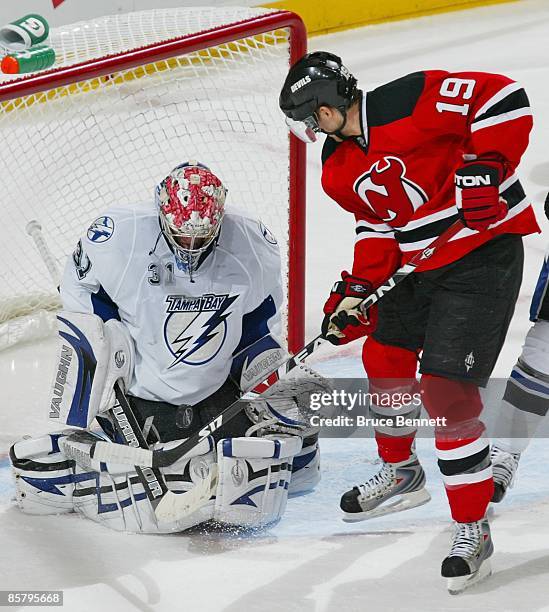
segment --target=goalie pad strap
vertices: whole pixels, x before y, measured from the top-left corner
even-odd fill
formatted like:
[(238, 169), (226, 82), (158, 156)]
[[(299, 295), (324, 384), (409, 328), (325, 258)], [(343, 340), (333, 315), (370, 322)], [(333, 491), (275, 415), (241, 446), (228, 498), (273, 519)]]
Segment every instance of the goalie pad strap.
[(219, 449), (224, 457), (259, 458), (268, 458), (281, 459), (293, 457), (301, 450), (302, 444), (302, 439), (296, 435), (291, 437), (274, 439), (245, 437), (224, 439)]

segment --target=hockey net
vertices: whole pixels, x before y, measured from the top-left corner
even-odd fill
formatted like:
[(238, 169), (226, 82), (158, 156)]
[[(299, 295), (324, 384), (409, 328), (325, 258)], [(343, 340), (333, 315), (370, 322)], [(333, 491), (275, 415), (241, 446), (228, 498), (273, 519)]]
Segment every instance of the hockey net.
[[(253, 8), (185, 8), (147, 11), (105, 17), (52, 30), (50, 41), (57, 55), (54, 69), (13, 79), (5, 76), (0, 83), (0, 204), (3, 218), (0, 227), (0, 249), (3, 265), (0, 274), (0, 348), (53, 333), (59, 300), (52, 278), (52, 268), (62, 270), (79, 237), (99, 214), (109, 207), (152, 198), (154, 187), (174, 166), (188, 159), (197, 159), (210, 166), (229, 188), (228, 209), (233, 205), (260, 218), (279, 240), (286, 282), (288, 347), (295, 351), (303, 341), (304, 221), (304, 149), (293, 137), (289, 139), (278, 106), (278, 93), (290, 63), (305, 52), (305, 32), (301, 21), (293, 13)], [(31, 220), (36, 220), (52, 255), (49, 272), (25, 228)]]

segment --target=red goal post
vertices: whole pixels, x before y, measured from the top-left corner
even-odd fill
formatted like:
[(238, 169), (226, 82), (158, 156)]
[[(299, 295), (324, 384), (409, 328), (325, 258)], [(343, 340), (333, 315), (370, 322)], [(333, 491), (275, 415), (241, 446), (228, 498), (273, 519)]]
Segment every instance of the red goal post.
[(89, 222), (111, 205), (151, 198), (155, 184), (184, 159), (197, 158), (218, 171), (230, 190), (228, 202), (261, 218), (279, 239), (286, 279), (288, 349), (294, 353), (304, 342), (305, 258), (305, 144), (286, 133), (283, 116), (278, 109), (278, 94), (288, 67), (306, 52), (306, 30), (300, 18), (290, 11), (222, 8), (169, 9), (110, 16), (52, 30), (51, 41), (58, 59), (54, 69), (0, 82), (0, 203), (4, 224), (0, 232), (0, 254), (5, 265), (0, 280), (0, 347), (36, 337), (53, 328), (49, 314), (60, 305), (45, 268), (24, 228), (30, 220), (37, 219), (58, 267), (62, 267)]

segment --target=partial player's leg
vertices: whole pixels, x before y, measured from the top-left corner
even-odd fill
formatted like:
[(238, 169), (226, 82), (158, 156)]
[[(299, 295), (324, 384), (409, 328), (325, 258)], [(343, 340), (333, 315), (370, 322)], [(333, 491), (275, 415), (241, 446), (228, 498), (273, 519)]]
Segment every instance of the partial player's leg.
[[(522, 277), (523, 249), (520, 237), (509, 235), (494, 240), (449, 266), (422, 275), (424, 281), (432, 287), (433, 297), (420, 368), (424, 405), (432, 418), (443, 417), (446, 424), (435, 429), (437, 454), (453, 519), (457, 522), (457, 540), (442, 565), (442, 575), (448, 579), (448, 587), (453, 592), (471, 585), (489, 573), (487, 560), (493, 551), (483, 521), (494, 489), (488, 442), (484, 434), (485, 427), (481, 419), (482, 405), (478, 386), (486, 384), (502, 347), (513, 312)], [(472, 541), (471, 546), (460, 545), (464, 535)], [(483, 531), (484, 535), (475, 539), (472, 535)]]
[(508, 380), (498, 416), (497, 430), (499, 437), (493, 441), (491, 451), (494, 474), (495, 489), (492, 501), (496, 503), (501, 502), (507, 491), (513, 484), (521, 455), (525, 451), (538, 428), (549, 411), (549, 321), (538, 320), (527, 334), (522, 353), (512, 371)]
[(441, 574), (446, 579), (449, 591), (455, 593), (479, 581), (491, 572), (487, 559), (493, 552), (488, 523), (485, 519), (486, 509), (493, 493), (493, 482), (489, 451), (489, 443), (484, 434), (484, 425), (480, 419), (482, 404), (478, 388), (475, 384), (452, 380), (439, 376), (424, 374), (421, 379), (422, 395), (425, 406), (431, 417), (444, 419), (445, 425), (435, 428), (435, 442), (438, 461), (456, 530), (455, 536), (450, 552), (442, 563)]
[[(425, 488), (425, 475), (413, 449), (415, 428), (381, 426), (375, 428), (375, 436), (382, 465), (380, 471), (365, 482), (354, 487), (342, 496), (340, 505), (346, 521), (358, 521), (419, 506), (429, 501), (431, 497)], [(404, 348), (382, 344), (370, 336), (364, 344), (363, 360), (369, 379), (369, 392), (383, 394), (388, 398), (393, 394), (408, 393), (412, 396), (416, 390), (416, 382), (417, 356), (415, 352)], [(371, 416), (375, 418), (393, 419), (399, 415), (414, 418), (418, 416), (420, 407), (412, 404), (397, 408), (389, 407), (385, 401), (383, 406), (371, 404)]]
[(502, 501), (507, 491), (513, 484), (520, 459), (521, 453), (506, 449), (500, 441), (494, 441), (491, 446), (490, 455), (493, 470), (494, 486), (494, 492), (491, 500), (494, 504)]
[(495, 489), (492, 501), (498, 503), (503, 499), (508, 489), (513, 483), (521, 455), (526, 449), (539, 426), (549, 411), (549, 297), (548, 293), (549, 281), (549, 260), (546, 254), (534, 293), (530, 311), (530, 320), (534, 322), (525, 339), (521, 354), (509, 377), (498, 417), (498, 438), (494, 440), (491, 451), (494, 474)]

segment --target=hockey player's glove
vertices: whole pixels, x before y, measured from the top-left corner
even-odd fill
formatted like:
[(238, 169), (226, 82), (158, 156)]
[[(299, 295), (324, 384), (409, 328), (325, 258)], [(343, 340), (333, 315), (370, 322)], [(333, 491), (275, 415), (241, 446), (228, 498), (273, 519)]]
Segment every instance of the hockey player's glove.
[(507, 202), (499, 196), (499, 186), (502, 182), (505, 170), (504, 164), (498, 159), (479, 158), (473, 161), (468, 161), (456, 171), (455, 178), (456, 202), (459, 215), (464, 225), (474, 230), (481, 231), (486, 230), (488, 226), (504, 218), (508, 211)]
[(336, 282), (326, 303), (323, 310), (325, 315), (321, 329), (322, 335), (333, 344), (338, 345), (347, 343), (371, 333), (375, 330), (377, 319), (377, 311), (375, 306), (369, 309), (366, 316), (360, 308), (360, 303), (373, 292), (374, 288), (370, 281), (352, 275), (343, 270), (341, 281)]

